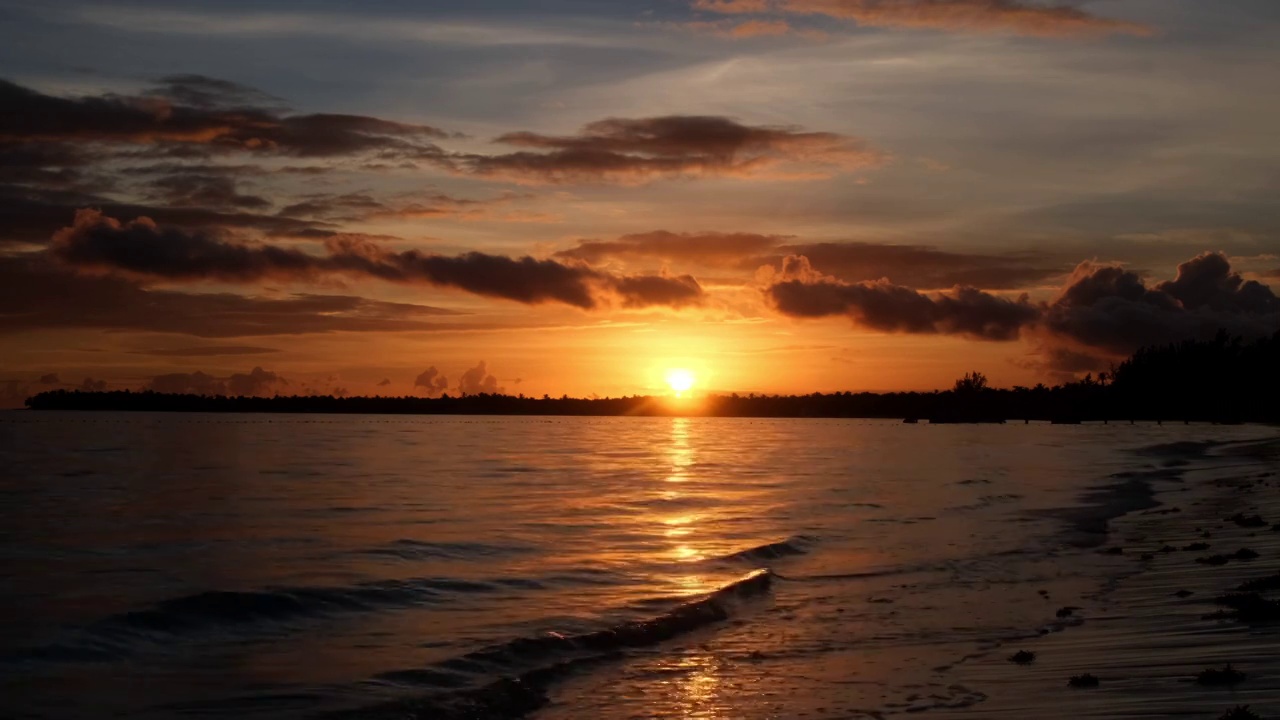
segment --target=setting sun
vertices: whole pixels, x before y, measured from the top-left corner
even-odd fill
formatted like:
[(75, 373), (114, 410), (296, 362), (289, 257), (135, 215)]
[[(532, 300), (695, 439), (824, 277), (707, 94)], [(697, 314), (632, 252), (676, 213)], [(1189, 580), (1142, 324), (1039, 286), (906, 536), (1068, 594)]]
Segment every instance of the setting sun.
[(673, 391), (679, 396), (691, 389), (695, 382), (695, 378), (692, 372), (686, 369), (671, 369), (666, 376), (666, 381)]

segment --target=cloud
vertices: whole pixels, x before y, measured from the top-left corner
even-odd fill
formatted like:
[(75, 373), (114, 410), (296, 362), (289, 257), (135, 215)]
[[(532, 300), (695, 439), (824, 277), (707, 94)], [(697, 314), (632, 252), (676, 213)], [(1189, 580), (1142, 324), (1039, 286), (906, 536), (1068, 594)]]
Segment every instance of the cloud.
[(1241, 277), (1222, 253), (1204, 253), (1179, 265), (1175, 279), (1151, 284), (1140, 275), (1121, 266), (1088, 262), (1080, 263), (1053, 300), (1033, 304), (1025, 294), (1013, 300), (961, 285), (947, 292), (925, 293), (886, 281), (849, 283), (821, 273), (803, 255), (786, 258), (781, 274), (764, 274), (766, 299), (782, 314), (799, 318), (847, 316), (858, 326), (886, 332), (960, 335), (982, 340), (1008, 341), (1022, 337), (1032, 343), (1040, 365), (1057, 371), (1074, 372), (1099, 369), (1146, 346), (1162, 345), (1192, 339), (1208, 339), (1223, 331), (1233, 336), (1258, 337), (1280, 332), (1280, 300), (1268, 286)]
[(677, 233), (661, 231), (626, 235), (612, 241), (584, 240), (572, 248), (556, 253), (556, 257), (577, 259), (596, 264), (612, 260), (629, 261), (658, 260), (664, 263), (753, 270), (765, 265), (780, 269), (785, 258), (793, 255), (807, 257), (812, 267), (841, 280), (853, 282), (886, 278), (896, 283), (917, 288), (943, 289), (961, 285), (990, 289), (1013, 289), (1025, 287), (1062, 273), (1064, 269), (1036, 262), (1030, 257), (951, 252), (923, 246), (849, 242), (797, 243), (791, 236), (717, 232)]
[(277, 374), (256, 366), (250, 373), (236, 373), (227, 378), (219, 378), (200, 371), (192, 373), (174, 373), (155, 376), (145, 388), (160, 393), (203, 395), (208, 396), (224, 395), (239, 396), (264, 396), (289, 382)]
[(150, 182), (152, 197), (161, 200), (170, 206), (260, 210), (271, 207), (272, 202), (260, 196), (238, 193), (236, 179), (224, 174), (207, 174), (196, 172), (176, 172), (155, 179)]
[(278, 349), (252, 346), (235, 346), (216, 345), (208, 346), (177, 348), (169, 348), (138, 351), (134, 351), (134, 354), (142, 354), (163, 357), (203, 357), (266, 354), (280, 352)]
[(733, 14), (822, 16), (851, 21), (860, 26), (905, 29), (924, 29), (953, 32), (1005, 33), (1042, 37), (1070, 37), (1121, 34), (1143, 36), (1153, 34), (1151, 27), (1137, 23), (1100, 17), (1075, 6), (1064, 4), (1039, 4), (1023, 0), (695, 0), (691, 6), (696, 10), (721, 14)]
[(799, 30), (784, 20), (757, 20), (735, 21), (723, 20), (721, 21), (691, 21), (677, 24), (679, 28), (695, 32), (735, 39), (745, 39), (761, 37), (776, 37), (794, 33), (806, 35), (815, 39), (825, 38), (825, 34), (814, 30)]
[[(1034, 262), (1023, 257), (974, 253), (956, 253), (923, 246), (905, 245), (891, 245), (857, 242), (811, 243), (782, 245), (776, 250), (783, 255), (800, 255), (808, 258), (812, 265), (823, 272), (848, 281), (888, 279), (894, 282), (919, 288), (942, 289), (959, 285), (990, 289), (1013, 289), (1022, 288), (1062, 273), (1064, 269)], [(771, 264), (780, 265), (782, 257), (770, 259)]]
[[(229, 90), (217, 90), (206, 77), (200, 82), (166, 83), (159, 91), (140, 96), (101, 95), (59, 98), (0, 79), (0, 105), (7, 109), (0, 117), (0, 143), (105, 143), (136, 146), (156, 155), (202, 156), (217, 152), (236, 152), (301, 157), (339, 157), (368, 154), (384, 158), (433, 159), (444, 153), (431, 141), (448, 137), (446, 133), (434, 127), (396, 122), (360, 115), (326, 114), (285, 115), (270, 108), (246, 106), (224, 108)], [(182, 104), (196, 100), (199, 104)]]
[(100, 196), (86, 194), (71, 190), (0, 185), (0, 244), (11, 243), (46, 244), (53, 233), (81, 208), (94, 208), (109, 216), (124, 217), (148, 217), (161, 224), (193, 228), (218, 228), (255, 230), (273, 236), (304, 236), (329, 227), (327, 233), (332, 235), (334, 226), (326, 222), (223, 209), (200, 207), (172, 207), (116, 202)]
[(660, 230), (650, 232), (624, 235), (613, 241), (581, 240), (575, 247), (555, 253), (556, 257), (570, 258), (596, 264), (611, 260), (640, 260), (655, 259), (667, 262), (687, 262), (713, 266), (740, 266), (744, 260), (772, 251), (788, 239), (784, 236), (747, 233), (725, 233), (717, 232), (679, 233)]
[(215, 280), (225, 282), (248, 282), (268, 279), (317, 280), (334, 274), (379, 279), (391, 282), (452, 287), (475, 294), (530, 304), (557, 302), (589, 310), (615, 298), (628, 308), (655, 305), (678, 307), (700, 303), (705, 295), (696, 281), (690, 276), (620, 276), (598, 271), (580, 263), (572, 265), (529, 257), (515, 258), (472, 252), (453, 257), (411, 251), (394, 252), (359, 236), (333, 236), (326, 241), (326, 255), (313, 255), (294, 248), (237, 242), (227, 238), (225, 233), (162, 228), (146, 217), (125, 223), (92, 210), (78, 211), (73, 225), (55, 233), (50, 249), (53, 255), (68, 266), (91, 271), (121, 272), (137, 278), (175, 280)]
[(290, 217), (310, 217), (332, 222), (346, 222), (391, 219), (421, 219), (454, 218), (464, 220), (486, 220), (502, 222), (547, 222), (556, 219), (551, 215), (500, 209), (517, 200), (527, 199), (531, 196), (506, 193), (493, 198), (481, 199), (459, 198), (442, 193), (430, 193), (405, 196), (394, 202), (379, 200), (363, 192), (342, 194), (314, 194), (281, 209), (279, 215)]
[(108, 389), (108, 383), (103, 380), (96, 380), (91, 377), (85, 377), (78, 389), (83, 392), (102, 392)]
[(41, 376), (38, 382), (43, 385), (55, 385), (61, 383), (58, 373), (50, 373)]
[(501, 393), (505, 390), (498, 386), (498, 381), (496, 377), (488, 372), (486, 362), (480, 361), (477, 366), (464, 372), (460, 378), (458, 386), (459, 393), (465, 395), (471, 395), (483, 393), (496, 394)]
[(1040, 329), (1045, 342), (1112, 357), (1122, 357), (1144, 346), (1164, 344), (1190, 339), (1210, 339), (1222, 329), (1233, 335), (1252, 337), (1280, 332), (1280, 301), (1268, 287), (1254, 281), (1246, 281), (1232, 269), (1226, 256), (1219, 253), (1206, 253), (1179, 265), (1175, 279), (1149, 286), (1139, 274), (1120, 266), (1086, 262), (1079, 265), (1058, 297), (1047, 306)]
[(427, 397), (437, 397), (448, 389), (448, 381), (446, 377), (439, 373), (436, 367), (432, 366), (416, 377), (414, 383), (414, 388), (423, 388)]
[(289, 385), (288, 381), (274, 372), (267, 371), (260, 367), (256, 367), (247, 374), (234, 374), (227, 380), (227, 389), (231, 395), (242, 396), (264, 395), (273, 389), (283, 385)]
[(257, 89), (230, 81), (196, 74), (176, 74), (160, 78), (158, 87), (146, 92), (145, 96), (162, 98), (179, 105), (208, 109), (221, 108), (249, 108), (278, 105), (281, 100)]
[(510, 133), (497, 138), (497, 142), (526, 149), (499, 155), (455, 155), (453, 161), (460, 172), (528, 184), (603, 182), (637, 184), (663, 178), (723, 177), (744, 178), (801, 178), (826, 177), (836, 173), (882, 165), (888, 157), (857, 139), (826, 132), (808, 132), (785, 126), (749, 126), (721, 116), (666, 116), (636, 119), (612, 118), (589, 123), (575, 136), (554, 136), (528, 132)]
[(0, 257), (0, 334), (37, 330), (80, 328), (106, 330), (128, 330), (180, 334), (210, 338), (239, 337), (340, 332), (392, 332), (467, 329), (464, 325), (433, 322), (437, 317), (457, 313), (429, 306), (381, 301), (352, 296), (301, 294), (276, 298), (252, 297), (229, 293), (192, 294), (142, 287), (135, 281), (115, 276), (83, 276), (56, 266), (41, 257)]
[(386, 387), (392, 384), (391, 380), (388, 378), (384, 378), (383, 380), (377, 383), (377, 387)]
[(781, 280), (767, 287), (766, 296), (779, 312), (793, 317), (814, 318), (842, 315), (847, 316), (857, 325), (879, 331), (921, 334), (955, 334), (981, 340), (1008, 341), (1018, 337), (1022, 328), (1038, 319), (1039, 311), (1025, 295), (1014, 301), (967, 287), (958, 287), (950, 291), (927, 294), (883, 280), (872, 282), (848, 283), (817, 273), (803, 256), (792, 256), (784, 262)]
[(145, 388), (158, 393), (175, 394), (189, 394), (211, 396), (226, 395), (226, 382), (200, 371), (192, 373), (174, 373), (155, 376)]

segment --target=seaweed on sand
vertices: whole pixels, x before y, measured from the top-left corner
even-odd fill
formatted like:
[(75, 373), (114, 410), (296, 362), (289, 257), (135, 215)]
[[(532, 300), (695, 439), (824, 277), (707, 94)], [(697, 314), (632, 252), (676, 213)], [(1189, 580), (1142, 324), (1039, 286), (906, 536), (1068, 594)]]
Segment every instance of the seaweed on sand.
[(1250, 710), (1248, 706), (1237, 706), (1222, 715), (1218, 720), (1263, 720), (1260, 716)]
[(1024, 665), (1032, 663), (1036, 658), (1036, 653), (1024, 650), (1020, 650), (1008, 658), (1009, 661), (1017, 664)]
[(1068, 681), (1069, 686), (1075, 688), (1087, 688), (1098, 687), (1100, 681), (1097, 677), (1087, 673), (1080, 675), (1071, 676)]

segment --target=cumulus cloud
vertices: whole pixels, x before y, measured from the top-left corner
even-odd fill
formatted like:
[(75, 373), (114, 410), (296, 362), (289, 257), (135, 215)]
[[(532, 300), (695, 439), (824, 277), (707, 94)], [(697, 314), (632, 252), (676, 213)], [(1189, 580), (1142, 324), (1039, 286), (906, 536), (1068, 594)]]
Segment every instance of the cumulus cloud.
[(256, 367), (247, 374), (238, 373), (231, 375), (227, 382), (227, 390), (232, 395), (243, 396), (264, 395), (273, 389), (283, 385), (289, 385), (288, 381), (274, 372), (267, 371), (260, 367)]
[(471, 395), (483, 393), (495, 394), (502, 393), (504, 389), (498, 386), (498, 381), (496, 377), (488, 372), (486, 361), (480, 361), (476, 367), (469, 369), (463, 373), (459, 380), (458, 393), (465, 395)]
[(275, 373), (256, 366), (250, 373), (236, 373), (227, 378), (221, 378), (199, 371), (192, 373), (174, 373), (155, 376), (145, 388), (160, 393), (187, 394), (210, 396), (222, 395), (241, 396), (263, 396), (274, 393), (280, 386), (288, 385), (287, 381)]
[(497, 142), (524, 149), (508, 154), (455, 156), (454, 163), (464, 173), (531, 184), (596, 182), (641, 183), (662, 178), (725, 177), (810, 178), (881, 165), (887, 156), (857, 139), (826, 132), (809, 132), (787, 126), (750, 126), (719, 116), (667, 116), (635, 119), (611, 118), (590, 123), (574, 136), (555, 136), (529, 132), (515, 132), (498, 137)]
[(377, 387), (389, 387), (392, 383), (389, 378), (384, 378), (383, 380), (377, 383)]
[(1223, 329), (1234, 335), (1253, 337), (1280, 331), (1280, 302), (1269, 287), (1255, 281), (1247, 281), (1233, 271), (1225, 254), (1206, 253), (1179, 265), (1175, 279), (1149, 285), (1140, 274), (1119, 266), (1086, 262), (1079, 265), (1058, 297), (1047, 305), (1040, 328), (1046, 342), (1091, 350), (1096, 355), (1123, 356), (1143, 346), (1174, 342), (1189, 339), (1209, 339)]
[(41, 385), (53, 385), (60, 384), (61, 381), (57, 373), (50, 373), (41, 376), (38, 381)]
[(440, 373), (436, 367), (432, 366), (417, 376), (414, 382), (414, 388), (423, 388), (427, 397), (437, 397), (448, 389), (448, 381), (446, 377)]
[(1280, 331), (1280, 300), (1268, 286), (1241, 277), (1222, 253), (1205, 253), (1179, 265), (1175, 279), (1149, 284), (1140, 274), (1117, 265), (1083, 262), (1075, 269), (1054, 300), (1033, 304), (1025, 294), (1013, 300), (962, 285), (946, 292), (925, 293), (886, 281), (849, 283), (816, 271), (803, 255), (786, 258), (781, 274), (766, 275), (765, 297), (782, 314), (803, 319), (846, 315), (858, 326), (888, 332), (961, 335), (984, 340), (1012, 340), (1022, 336), (1033, 343), (1045, 367), (1070, 372), (1098, 369), (1143, 347), (1212, 337), (1221, 331), (1244, 337), (1266, 336)]
[(519, 259), (474, 252), (452, 257), (414, 251), (393, 252), (361, 236), (335, 236), (326, 241), (326, 255), (313, 255), (294, 248), (237, 242), (221, 233), (162, 228), (146, 217), (125, 223), (92, 210), (82, 210), (76, 214), (75, 223), (54, 235), (50, 251), (66, 265), (87, 270), (122, 272), (140, 278), (245, 282), (267, 279), (314, 280), (333, 275), (365, 277), (400, 283), (418, 283), (457, 288), (475, 294), (530, 304), (558, 302), (589, 310), (614, 298), (627, 307), (667, 306), (678, 307), (702, 302), (702, 287), (690, 276), (619, 276), (592, 269), (585, 265), (523, 257)]
[(956, 334), (982, 340), (1005, 341), (1016, 339), (1021, 329), (1039, 316), (1038, 310), (1025, 295), (1013, 301), (969, 287), (958, 287), (950, 291), (927, 294), (883, 280), (871, 282), (848, 283), (817, 273), (803, 256), (792, 256), (784, 262), (781, 280), (770, 285), (766, 291), (767, 298), (779, 312), (795, 317), (813, 318), (842, 315), (847, 316), (860, 326), (882, 331), (924, 334)]
[(851, 21), (860, 26), (908, 29), (925, 29), (954, 32), (998, 32), (1041, 37), (1065, 37), (1116, 34), (1149, 35), (1153, 31), (1146, 25), (1102, 17), (1069, 4), (1044, 4), (1021, 0), (694, 0), (692, 8), (705, 12), (740, 15), (813, 15)]

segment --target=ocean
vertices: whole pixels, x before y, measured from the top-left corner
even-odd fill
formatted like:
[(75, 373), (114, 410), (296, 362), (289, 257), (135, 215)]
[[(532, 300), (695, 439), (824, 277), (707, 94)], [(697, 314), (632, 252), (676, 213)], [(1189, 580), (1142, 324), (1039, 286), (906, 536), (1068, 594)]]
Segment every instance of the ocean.
[[(874, 718), (917, 712), (978, 717), (1062, 717), (1151, 717), (1133, 693), (1150, 692), (1138, 658), (1127, 656), (1130, 690), (1068, 695), (1064, 676), (1044, 674), (1055, 657), (1106, 658), (1107, 618), (1132, 633), (1137, 618), (1163, 617), (1168, 582), (1141, 593), (1162, 572), (1206, 573), (1184, 552), (1139, 558), (1166, 542), (1186, 543), (1210, 531), (1266, 550), (1251, 571), (1275, 570), (1274, 532), (1232, 527), (1217, 517), (1241, 501), (1216, 501), (1233, 481), (1275, 472), (1275, 454), (1243, 451), (1276, 434), (1260, 427), (1193, 425), (915, 425), (866, 420), (220, 415), (14, 412), (0, 416), (0, 715), (24, 718), (405, 718)], [(1189, 669), (1217, 627), (1230, 647), (1276, 648), (1274, 635), (1201, 619), (1200, 606), (1186, 605), (1190, 635), (1177, 645)], [(1049, 647), (1067, 637), (1091, 638), (1087, 647), (1068, 644), (1028, 670), (1005, 660), (1017, 648)], [(1148, 654), (1176, 692), (1181, 670), (1158, 645)], [(1280, 679), (1268, 669), (1255, 677), (1256, 698), (1275, 697)], [(1176, 701), (1230, 706), (1233, 697), (1196, 695)]]

